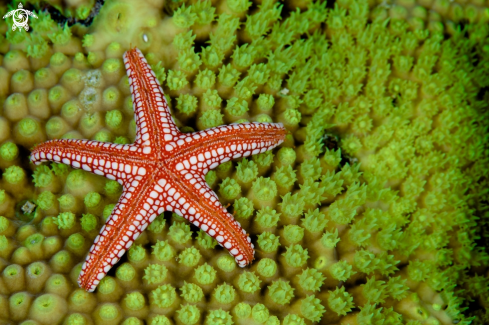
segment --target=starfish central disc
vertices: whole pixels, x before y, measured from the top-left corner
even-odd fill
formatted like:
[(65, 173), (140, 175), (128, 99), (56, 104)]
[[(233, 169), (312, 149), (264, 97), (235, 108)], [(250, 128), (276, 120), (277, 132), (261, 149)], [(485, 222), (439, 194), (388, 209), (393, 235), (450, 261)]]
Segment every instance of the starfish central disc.
[(173, 120), (165, 97), (157, 79), (140, 51), (136, 48), (124, 53), (124, 61), (129, 80), (137, 129), (135, 143), (124, 145), (85, 140), (64, 139), (47, 141), (35, 147), (31, 155), (32, 162), (36, 164), (46, 161), (51, 161), (67, 164), (119, 182), (123, 187), (123, 193), (107, 221), (96, 238), (83, 265), (78, 281), (79, 285), (87, 291), (93, 291), (101, 280), (151, 222), (164, 211), (172, 211), (185, 218), (217, 240), (219, 244), (227, 249), (241, 268), (253, 261), (254, 251), (250, 238), (233, 217), (220, 203), (216, 194), (206, 184), (204, 177), (208, 171), (229, 160), (261, 153), (271, 149), (283, 142), (287, 132), (282, 124), (266, 123), (252, 123), (225, 125), (197, 132), (185, 134), (179, 131)]

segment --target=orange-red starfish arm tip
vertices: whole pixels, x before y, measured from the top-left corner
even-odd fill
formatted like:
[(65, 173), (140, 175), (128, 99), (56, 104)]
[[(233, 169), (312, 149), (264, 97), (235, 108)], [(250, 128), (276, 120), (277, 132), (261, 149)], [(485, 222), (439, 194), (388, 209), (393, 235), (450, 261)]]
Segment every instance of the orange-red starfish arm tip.
[(100, 281), (156, 216), (165, 211), (172, 211), (184, 217), (214, 238), (233, 255), (239, 266), (243, 267), (251, 263), (254, 257), (253, 245), (248, 235), (220, 203), (216, 194), (206, 184), (204, 177), (208, 171), (229, 160), (261, 153), (271, 149), (283, 142), (288, 131), (280, 123), (250, 123), (225, 125), (202, 131), (184, 134), (179, 131), (173, 120), (162, 90), (157, 79), (140, 51), (136, 48), (124, 53), (124, 61), (129, 79), (137, 128), (136, 141), (128, 146), (94, 141), (65, 139), (48, 141), (37, 146), (32, 150), (31, 159), (36, 165), (46, 160), (67, 164), (117, 181), (123, 185), (123, 193), (93, 244), (82, 268), (78, 281), (80, 287), (93, 292)]

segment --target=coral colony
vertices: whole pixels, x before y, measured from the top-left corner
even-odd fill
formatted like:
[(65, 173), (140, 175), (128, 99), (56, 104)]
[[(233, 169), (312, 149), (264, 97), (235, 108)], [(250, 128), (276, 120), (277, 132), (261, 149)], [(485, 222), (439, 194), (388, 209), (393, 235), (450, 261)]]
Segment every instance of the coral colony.
[[(334, 2), (299, 0), (136, 1), (128, 0), (42, 2), (26, 0), (21, 4), (38, 18), (29, 17), (29, 32), (13, 28), (12, 16), (0, 22), (0, 324), (240, 325), (387, 324), (432, 325), (489, 324), (488, 238), (489, 164), (489, 3), (482, 1), (368, 1), (342, 0)], [(0, 5), (0, 17), (18, 8), (19, 0)]]

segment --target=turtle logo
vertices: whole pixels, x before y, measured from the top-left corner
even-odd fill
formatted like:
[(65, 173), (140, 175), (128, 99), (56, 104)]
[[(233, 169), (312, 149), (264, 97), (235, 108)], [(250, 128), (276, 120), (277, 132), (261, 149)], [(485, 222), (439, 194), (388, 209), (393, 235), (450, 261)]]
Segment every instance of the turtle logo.
[(18, 9), (10, 11), (5, 16), (4, 14), (3, 19), (13, 16), (13, 21), (12, 30), (15, 31), (17, 27), (18, 27), (20, 31), (22, 27), (23, 28), (27, 31), (29, 30), (28, 21), (28, 16), (31, 16), (35, 18), (38, 18), (35, 14), (28, 10), (23, 9), (23, 7), (22, 3), (18, 3)]

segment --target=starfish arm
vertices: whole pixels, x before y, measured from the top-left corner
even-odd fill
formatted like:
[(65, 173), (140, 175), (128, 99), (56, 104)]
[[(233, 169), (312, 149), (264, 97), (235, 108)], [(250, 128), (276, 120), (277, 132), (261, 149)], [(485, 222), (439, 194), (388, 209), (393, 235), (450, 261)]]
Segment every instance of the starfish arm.
[(239, 266), (243, 267), (251, 263), (254, 258), (254, 248), (249, 236), (241, 226), (227, 210), (223, 207), (214, 191), (206, 183), (204, 177), (200, 173), (188, 172), (181, 177), (178, 175), (162, 176), (158, 182), (162, 190), (160, 200), (165, 203), (164, 210), (174, 212), (185, 218), (217, 240), (220, 245), (226, 248), (235, 259)]
[(31, 161), (35, 164), (39, 164), (45, 161), (50, 161), (67, 164), (75, 168), (80, 168), (98, 175), (101, 175), (113, 180), (117, 180), (121, 185), (127, 178), (146, 174), (146, 168), (131, 163), (126, 154), (130, 153), (133, 157), (133, 161), (139, 155), (141, 155), (142, 149), (134, 146), (108, 143), (86, 140), (64, 139), (47, 141), (35, 147), (31, 154)]
[(219, 165), (232, 159), (244, 157), (264, 152), (272, 149), (283, 142), (288, 132), (281, 123), (245, 123), (241, 124), (234, 124), (221, 126), (187, 135), (185, 139), (179, 142), (181, 152), (185, 152), (185, 154), (177, 155), (172, 160), (172, 167), (181, 173), (191, 170), (199, 171), (205, 175), (209, 169), (213, 169)]
[(148, 182), (152, 182), (148, 176), (135, 181), (132, 181), (129, 186), (125, 186), (123, 194), (114, 208), (112, 213), (96, 238), (82, 267), (78, 280), (78, 284), (83, 288), (89, 292), (93, 292), (100, 281), (107, 273), (118, 261), (150, 223), (155, 219), (157, 215), (163, 212), (162, 204), (158, 199), (154, 200), (151, 193), (157, 193), (156, 188), (161, 189), (158, 185), (148, 186)]
[(137, 129), (135, 145), (145, 147), (145, 154), (155, 154), (161, 146), (176, 146), (174, 139), (180, 136), (181, 134), (174, 122), (162, 89), (154, 73), (139, 49), (135, 48), (124, 53), (124, 61), (129, 81), (132, 97)]

